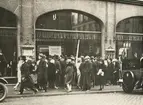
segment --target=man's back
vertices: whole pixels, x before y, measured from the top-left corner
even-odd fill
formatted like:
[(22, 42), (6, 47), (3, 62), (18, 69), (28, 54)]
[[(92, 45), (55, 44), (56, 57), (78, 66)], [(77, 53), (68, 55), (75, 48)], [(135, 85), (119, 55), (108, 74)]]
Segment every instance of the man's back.
[(24, 76), (28, 76), (29, 74), (29, 66), (27, 62), (24, 62), (21, 67), (21, 74)]

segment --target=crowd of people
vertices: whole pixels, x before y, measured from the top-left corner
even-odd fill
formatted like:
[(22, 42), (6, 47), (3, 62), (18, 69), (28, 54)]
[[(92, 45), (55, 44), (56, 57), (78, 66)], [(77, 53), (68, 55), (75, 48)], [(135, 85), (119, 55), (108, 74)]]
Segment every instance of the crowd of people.
[(40, 90), (47, 91), (47, 88), (52, 88), (56, 89), (60, 88), (64, 88), (68, 91), (66, 92), (71, 92), (73, 86), (79, 89), (84, 91), (88, 91), (93, 87), (97, 85), (100, 85), (99, 91), (100, 90), (104, 89), (104, 85), (116, 85), (119, 78), (119, 69), (120, 69), (118, 60), (116, 59), (102, 59), (101, 57), (97, 57), (91, 56), (92, 57), (86, 56), (82, 56), (76, 59), (75, 58), (75, 57), (71, 55), (70, 57), (64, 56), (51, 56), (47, 58), (44, 54), (40, 53), (38, 57), (38, 60), (36, 61), (31, 57), (20, 56), (19, 59), (17, 66), (17, 73), (18, 81), (14, 88), (16, 91), (19, 85), (20, 87), (20, 94), (23, 94), (23, 89), (28, 88), (34, 91), (34, 93), (35, 93)]

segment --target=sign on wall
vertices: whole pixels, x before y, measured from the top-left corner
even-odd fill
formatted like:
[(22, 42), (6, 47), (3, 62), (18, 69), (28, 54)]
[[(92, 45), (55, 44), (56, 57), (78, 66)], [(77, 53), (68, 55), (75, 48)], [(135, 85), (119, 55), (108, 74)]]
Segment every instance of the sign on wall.
[(26, 49), (22, 49), (22, 55), (25, 56), (34, 56), (34, 54), (33, 49), (28, 49), (24, 48)]
[(139, 35), (117, 35), (116, 39), (117, 37), (117, 41), (118, 40), (124, 41), (122, 40), (131, 41), (143, 41), (143, 36)]
[(59, 55), (60, 57), (61, 53), (61, 46), (49, 46), (49, 55), (55, 56), (53, 55)]

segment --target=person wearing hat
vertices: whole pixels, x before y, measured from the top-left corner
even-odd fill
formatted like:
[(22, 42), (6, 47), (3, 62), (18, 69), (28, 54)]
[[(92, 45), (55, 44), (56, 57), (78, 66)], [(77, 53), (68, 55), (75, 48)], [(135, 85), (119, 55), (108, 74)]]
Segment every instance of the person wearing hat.
[(30, 75), (30, 69), (29, 65), (26, 61), (26, 56), (21, 56), (21, 61), (22, 59), (23, 63), (21, 67), (21, 81), (20, 92), (19, 90), (20, 94), (23, 94), (23, 91), (25, 87), (29, 88), (35, 92), (33, 93), (37, 93), (37, 89), (35, 88), (34, 84), (31, 80)]
[(65, 77), (65, 83), (67, 87), (69, 93), (70, 92), (72, 91), (72, 86), (73, 76), (74, 70), (74, 66), (71, 59), (67, 59), (66, 62), (67, 66), (66, 64)]
[(92, 86), (94, 87), (95, 83), (95, 79), (96, 73), (97, 70), (95, 69), (97, 68), (96, 65), (96, 61), (94, 60), (94, 56), (91, 56), (92, 69), (91, 77), (93, 84)]
[(14, 86), (14, 90), (17, 90), (18, 87), (21, 83), (21, 67), (24, 62), (22, 59), (22, 56), (20, 56), (19, 59), (17, 66), (17, 80), (18, 78), (16, 85)]
[(83, 72), (80, 70), (84, 67), (83, 66), (85, 59), (84, 60), (85, 57), (84, 56), (80, 56), (81, 61), (79, 67), (78, 68), (80, 72), (80, 89), (84, 88), (83, 87)]
[(80, 85), (81, 79), (81, 73), (79, 68), (82, 62), (81, 58), (77, 58), (76, 69), (77, 81), (77, 88), (81, 89), (81, 83)]
[(77, 81), (77, 71), (75, 58), (72, 54), (70, 58), (71, 60), (71, 64), (72, 62), (74, 71), (73, 73), (73, 85), (76, 85), (77, 83), (76, 79)]
[(104, 62), (105, 61), (101, 60), (99, 62), (97, 75), (99, 80), (100, 89), (98, 90), (102, 90), (104, 87), (104, 82), (105, 68)]
[(82, 74), (82, 90), (85, 91), (89, 91), (91, 87), (90, 83), (91, 85), (91, 77), (90, 77), (92, 69), (92, 64), (90, 60), (90, 58), (91, 57), (87, 56), (86, 55), (85, 60), (80, 66), (79, 69), (81, 70)]
[(66, 64), (66, 60), (64, 56), (63, 55), (60, 59), (61, 69), (61, 76), (60, 74), (61, 78), (60, 76), (61, 80), (61, 86), (64, 87), (65, 85), (64, 81), (65, 83), (65, 77), (64, 79), (65, 74)]
[(119, 71), (120, 67), (119, 63), (117, 59), (113, 59), (112, 61), (113, 65), (113, 85), (117, 85), (117, 81), (119, 80)]
[(55, 60), (56, 74), (56, 78), (55, 85), (55, 89), (58, 89), (61, 84), (61, 78), (60, 80), (61, 72), (61, 66), (60, 62), (59, 57), (58, 55), (55, 55)]
[(3, 55), (1, 48), (0, 51), (0, 76), (4, 76), (5, 75), (6, 65), (7, 67), (7, 62), (5, 57), (4, 54)]
[(139, 80), (136, 85), (136, 89), (142, 88), (143, 86), (143, 52), (142, 55), (140, 59), (140, 69), (141, 75)]
[(55, 61), (52, 57), (49, 59), (48, 66), (48, 78), (49, 88), (55, 89), (53, 88), (55, 88), (56, 74), (56, 70)]
[(47, 64), (45, 58), (46, 60), (46, 56), (45, 55), (41, 53), (40, 55), (39, 53), (39, 60), (37, 62), (37, 70), (38, 76), (37, 81), (39, 88), (40, 89), (44, 89), (45, 93), (47, 90), (47, 86), (46, 88), (47, 84)]

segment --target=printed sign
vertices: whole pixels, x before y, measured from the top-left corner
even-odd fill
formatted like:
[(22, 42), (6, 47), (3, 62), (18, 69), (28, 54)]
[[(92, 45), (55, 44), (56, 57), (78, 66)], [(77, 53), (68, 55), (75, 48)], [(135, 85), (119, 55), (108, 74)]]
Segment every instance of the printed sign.
[(23, 49), (22, 54), (24, 56), (33, 56), (33, 49)]
[(60, 57), (61, 53), (61, 46), (49, 46), (49, 55), (55, 56), (53, 55), (59, 55)]

